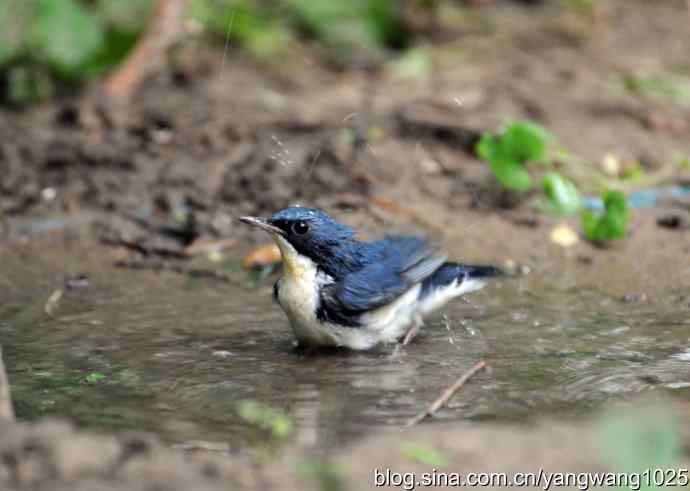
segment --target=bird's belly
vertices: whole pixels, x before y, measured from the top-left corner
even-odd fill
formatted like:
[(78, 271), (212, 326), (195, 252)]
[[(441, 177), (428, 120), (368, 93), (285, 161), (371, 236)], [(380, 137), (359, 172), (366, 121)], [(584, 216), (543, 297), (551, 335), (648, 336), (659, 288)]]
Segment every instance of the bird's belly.
[(319, 301), (319, 280), (316, 275), (306, 274), (295, 277), (282, 277), (278, 287), (278, 301), (290, 321), (291, 327), (300, 344), (323, 346), (339, 346), (362, 350), (371, 348), (382, 342), (394, 342), (404, 334), (412, 319), (412, 299), (419, 295), (416, 287), (391, 304), (363, 315), (361, 319), (363, 325), (358, 327), (344, 326), (334, 323), (321, 321), (316, 315)]
[(290, 277), (283, 277), (280, 282), (278, 290), (278, 301), (288, 318), (294, 333), (300, 343), (312, 345), (338, 345), (338, 339), (327, 323), (321, 322), (316, 315), (318, 304), (318, 292), (316, 275), (309, 272), (296, 278)]
[(415, 320), (419, 304), (418, 300), (420, 289), (420, 285), (415, 285), (394, 301), (386, 305), (366, 313), (361, 317), (361, 321), (370, 333), (377, 338), (377, 342), (384, 342), (388, 343), (395, 342), (404, 335)]

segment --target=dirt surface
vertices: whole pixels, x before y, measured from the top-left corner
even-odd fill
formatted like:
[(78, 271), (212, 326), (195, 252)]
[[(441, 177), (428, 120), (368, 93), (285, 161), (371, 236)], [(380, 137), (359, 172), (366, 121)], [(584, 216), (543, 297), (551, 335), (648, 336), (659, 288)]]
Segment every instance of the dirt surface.
[[(148, 81), (128, 107), (109, 104), (92, 91), (22, 111), (0, 109), (0, 234), (36, 253), (51, 242), (38, 240), (38, 232), (55, 229), (60, 236), (80, 227), (79, 241), (118, 246), (114, 256), (105, 254), (107, 261), (141, 259), (189, 265), (187, 247), (204, 240), (231, 239), (236, 258), (265, 238), (237, 224), (235, 217), (246, 214), (267, 214), (293, 202), (322, 207), (368, 234), (409, 227), (441, 237), (453, 258), (519, 266), (574, 287), (606, 290), (638, 302), (655, 295), (690, 306), (690, 203), (675, 200), (633, 215), (628, 239), (606, 250), (581, 242), (568, 250), (550, 242), (549, 233), (560, 221), (536, 213), (524, 203), (508, 208), (485, 166), (471, 154), (479, 133), (513, 119), (531, 119), (548, 128), (568, 151), (584, 160), (600, 162), (609, 151), (624, 160), (639, 160), (654, 174), (680, 155), (690, 155), (690, 108), (685, 104), (625, 91), (623, 76), (661, 73), (690, 74), (687, 6), (684, 1), (610, 0), (591, 18), (557, 7), (502, 4), (469, 12), (433, 51), (433, 70), (423, 79), (399, 79), (390, 68), (333, 72), (308, 55), (299, 54), (281, 63), (261, 64), (232, 51), (221, 72), (221, 52), (191, 41), (180, 48), (169, 70)], [(57, 490), (298, 489), (319, 487), (318, 477), (299, 478), (294, 466), (311, 457), (296, 449), (263, 466), (244, 453), (229, 457), (171, 451), (146, 435), (99, 436), (78, 432), (61, 423), (31, 424), (0, 424), (0, 488), (4, 490)], [(531, 470), (537, 462), (556, 470), (600, 470), (610, 468), (596, 447), (595, 428), (588, 424), (543, 425), (533, 429), (482, 426), (418, 428), (404, 436), (452, 453), (452, 471), (486, 469)], [(399, 441), (398, 434), (374, 437), (335, 456), (351, 489), (359, 489), (375, 464), (403, 470), (420, 470), (393, 450)]]
[[(431, 50), (433, 69), (426, 77), (401, 80), (387, 64), (375, 70), (334, 72), (320, 66), (314, 58), (300, 54), (281, 63), (259, 64), (233, 52), (221, 72), (221, 53), (194, 42), (183, 44), (170, 69), (148, 82), (129, 106), (115, 106), (91, 92), (20, 112), (0, 111), (0, 209), (5, 217), (101, 213), (94, 236), (135, 242), (147, 247), (177, 250), (200, 238), (245, 238), (251, 233), (233, 219), (239, 215), (269, 213), (293, 202), (322, 207), (346, 220), (380, 231), (382, 225), (415, 224), (427, 232), (454, 236), (479, 235), (483, 257), (505, 256), (502, 237), (529, 238), (509, 255), (520, 262), (546, 234), (543, 227), (515, 229), (515, 223), (532, 224), (541, 218), (524, 205), (512, 210), (501, 209), (506, 197), (496, 191), (486, 166), (472, 157), (472, 148), (481, 130), (493, 129), (510, 119), (530, 118), (552, 131), (562, 146), (581, 159), (598, 162), (610, 151), (622, 160), (638, 160), (654, 172), (680, 155), (690, 155), (690, 111), (687, 105), (625, 91), (623, 77), (658, 73), (687, 74), (690, 44), (684, 2), (651, 2), (605, 1), (594, 20), (565, 9), (547, 6), (529, 7), (500, 3), (497, 7), (471, 10), (457, 19), (446, 40)], [(656, 236), (655, 226), (634, 228), (637, 238), (648, 230)], [(674, 209), (683, 219), (688, 209)], [(687, 237), (687, 230), (667, 237)]]

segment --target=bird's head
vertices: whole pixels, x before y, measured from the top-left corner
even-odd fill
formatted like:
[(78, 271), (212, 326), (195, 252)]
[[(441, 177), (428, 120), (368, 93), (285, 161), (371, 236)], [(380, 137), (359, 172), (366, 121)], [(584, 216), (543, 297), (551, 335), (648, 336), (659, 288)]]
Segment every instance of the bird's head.
[(344, 245), (354, 240), (355, 234), (352, 229), (334, 220), (322, 210), (297, 206), (292, 206), (279, 211), (268, 218), (248, 217), (240, 217), (241, 221), (270, 233), (280, 249), (283, 261), (285, 274), (301, 275), (309, 261), (327, 269), (338, 262)]

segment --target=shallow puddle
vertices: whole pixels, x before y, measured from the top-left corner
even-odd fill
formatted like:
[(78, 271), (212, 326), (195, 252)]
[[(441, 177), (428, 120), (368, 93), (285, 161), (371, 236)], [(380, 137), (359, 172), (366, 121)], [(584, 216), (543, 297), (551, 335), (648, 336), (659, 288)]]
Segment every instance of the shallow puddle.
[(298, 444), (333, 448), (377, 428), (398, 429), (480, 359), (486, 360), (491, 370), (479, 373), (436, 417), (443, 420), (521, 421), (536, 415), (584, 415), (604, 402), (648, 391), (662, 391), (690, 401), (690, 321), (686, 304), (671, 300), (625, 301), (592, 291), (564, 289), (534, 277), (504, 280), (471, 297), (471, 305), (458, 300), (428, 321), (422, 336), (395, 356), (389, 349), (367, 354), (342, 352), (311, 354), (295, 351), (285, 317), (272, 301), (270, 280), (258, 289), (185, 279), (171, 273), (157, 274), (110, 269), (109, 262), (93, 268), (72, 257), (69, 270), (87, 272), (90, 286), (64, 291), (61, 300), (45, 313), (46, 301), (56, 289), (64, 289), (64, 273), (45, 261), (8, 256), (0, 274), (0, 335), (19, 419), (49, 416), (66, 417), (91, 428), (144, 429), (155, 431), (171, 442), (198, 440), (242, 442), (247, 436), (247, 425), (236, 415), (237, 402), (248, 398), (285, 411), (294, 419)]

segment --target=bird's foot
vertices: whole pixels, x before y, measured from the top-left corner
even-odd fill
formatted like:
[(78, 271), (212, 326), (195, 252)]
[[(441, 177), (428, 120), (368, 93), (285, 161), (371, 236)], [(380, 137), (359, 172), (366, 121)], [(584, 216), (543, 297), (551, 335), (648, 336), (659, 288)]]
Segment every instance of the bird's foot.
[(416, 336), (423, 325), (423, 321), (421, 316), (416, 315), (413, 323), (406, 333), (401, 342), (401, 346), (407, 346)]

